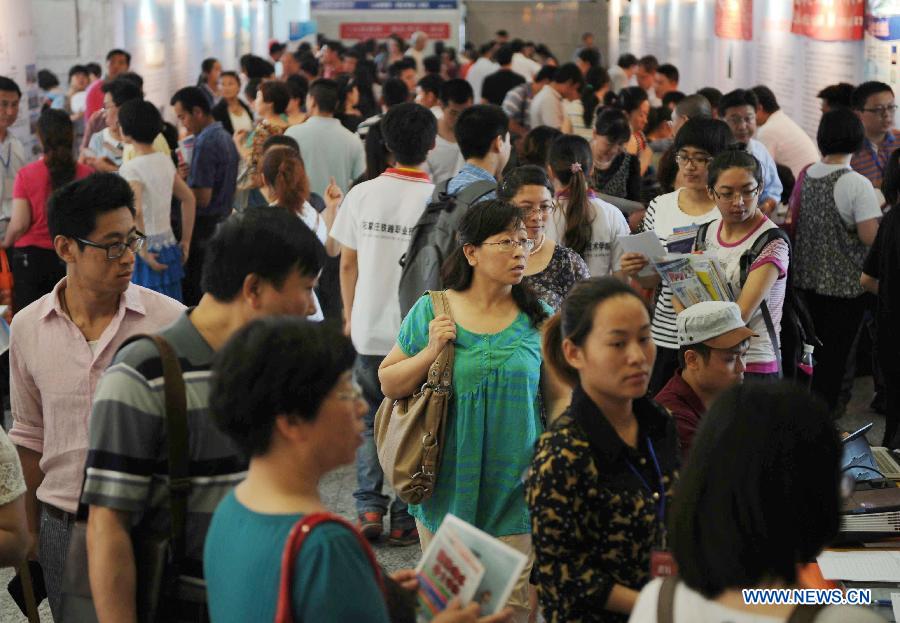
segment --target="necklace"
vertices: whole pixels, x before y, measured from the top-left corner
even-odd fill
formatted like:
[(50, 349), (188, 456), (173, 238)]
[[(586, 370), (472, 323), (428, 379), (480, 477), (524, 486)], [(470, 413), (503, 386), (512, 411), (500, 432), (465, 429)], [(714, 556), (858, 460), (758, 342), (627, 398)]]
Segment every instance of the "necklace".
[(0, 158), (0, 164), (3, 164), (4, 169), (8, 171), (11, 163), (12, 151), (12, 141), (10, 141), (7, 150), (6, 156), (5, 160), (1, 155)]
[(537, 245), (537, 247), (532, 249), (530, 253), (530, 255), (535, 255), (540, 252), (546, 240), (546, 235), (543, 235), (540, 244)]

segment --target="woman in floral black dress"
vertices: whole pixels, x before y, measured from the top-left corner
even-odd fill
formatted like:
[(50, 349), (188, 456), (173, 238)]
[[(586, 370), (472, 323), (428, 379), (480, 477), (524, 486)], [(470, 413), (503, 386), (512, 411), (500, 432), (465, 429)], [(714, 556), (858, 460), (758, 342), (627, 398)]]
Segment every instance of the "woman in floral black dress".
[(576, 283), (591, 276), (583, 258), (570, 249), (559, 244), (545, 235), (545, 224), (556, 208), (553, 198), (553, 186), (545, 170), (535, 165), (526, 165), (516, 169), (506, 177), (499, 196), (523, 210), (529, 238), (534, 240), (534, 247), (528, 259), (526, 273), (523, 282), (528, 284), (541, 300), (557, 310), (568, 292)]

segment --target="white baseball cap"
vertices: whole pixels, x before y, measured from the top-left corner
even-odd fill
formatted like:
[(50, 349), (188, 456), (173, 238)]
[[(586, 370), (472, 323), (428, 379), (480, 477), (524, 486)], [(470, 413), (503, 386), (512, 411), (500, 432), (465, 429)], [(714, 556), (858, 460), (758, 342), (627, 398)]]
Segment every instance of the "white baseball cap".
[(692, 305), (677, 315), (676, 322), (679, 347), (701, 343), (712, 348), (721, 349), (730, 349), (751, 337), (757, 337), (742, 319), (740, 307), (735, 302), (707, 301)]

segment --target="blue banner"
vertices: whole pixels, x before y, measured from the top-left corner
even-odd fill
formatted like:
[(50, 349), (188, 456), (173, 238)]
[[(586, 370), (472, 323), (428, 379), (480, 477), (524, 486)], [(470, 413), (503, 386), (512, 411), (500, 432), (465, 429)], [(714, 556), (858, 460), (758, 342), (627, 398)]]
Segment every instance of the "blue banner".
[(871, 15), (866, 15), (866, 31), (872, 36), (878, 39), (886, 41), (891, 41), (900, 40), (900, 16), (896, 15), (885, 17), (878, 17)]

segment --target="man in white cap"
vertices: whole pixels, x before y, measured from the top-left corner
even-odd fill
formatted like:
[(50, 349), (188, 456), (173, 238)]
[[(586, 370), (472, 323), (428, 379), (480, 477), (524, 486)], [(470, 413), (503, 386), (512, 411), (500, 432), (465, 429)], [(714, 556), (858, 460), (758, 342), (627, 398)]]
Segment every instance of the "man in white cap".
[(742, 319), (740, 308), (735, 302), (699, 302), (679, 313), (676, 319), (680, 368), (654, 399), (667, 409), (675, 419), (683, 460), (687, 457), (694, 435), (699, 427), (702, 416), (716, 397), (730, 386), (742, 382), (745, 368), (743, 357), (754, 334)]

